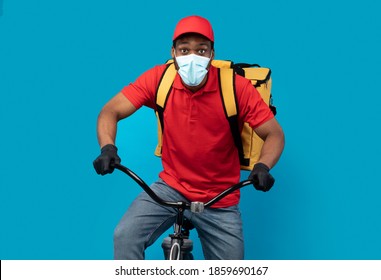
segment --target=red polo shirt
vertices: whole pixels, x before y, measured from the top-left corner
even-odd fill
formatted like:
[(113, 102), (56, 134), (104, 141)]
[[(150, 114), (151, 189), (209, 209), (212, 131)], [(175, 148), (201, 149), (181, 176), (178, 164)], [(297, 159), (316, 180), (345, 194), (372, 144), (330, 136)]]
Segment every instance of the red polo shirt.
[[(209, 71), (206, 85), (194, 94), (183, 86), (180, 76), (176, 75), (175, 80), (164, 111), (164, 126), (162, 156), (163, 171), (159, 175), (166, 183), (181, 193), (191, 201), (199, 201), (206, 202), (222, 191), (235, 184), (240, 180), (240, 166), (238, 154), (227, 119), (225, 115), (220, 93), (217, 69), (212, 66)], [(247, 122), (254, 128), (259, 126), (273, 117), (272, 112), (262, 99), (256, 89), (251, 85), (250, 81), (237, 75), (235, 81), (240, 123), (241, 127), (243, 122)], [(133, 83), (123, 88), (122, 92), (137, 109), (144, 105), (156, 109), (155, 95), (158, 84), (166, 66), (162, 65), (153, 68), (144, 73)], [(239, 203), (239, 191), (236, 191), (215, 204), (214, 207), (227, 207)]]

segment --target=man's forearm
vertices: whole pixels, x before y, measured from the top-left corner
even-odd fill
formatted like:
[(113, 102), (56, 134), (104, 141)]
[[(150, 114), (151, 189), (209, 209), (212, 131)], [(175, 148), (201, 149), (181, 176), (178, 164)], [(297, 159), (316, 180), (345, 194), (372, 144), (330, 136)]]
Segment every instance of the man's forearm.
[(112, 144), (115, 145), (116, 134), (117, 130), (117, 124), (118, 120), (116, 114), (110, 111), (104, 110), (102, 110), (99, 115), (98, 117), (97, 126), (97, 132), (98, 142), (100, 146), (101, 147), (102, 147), (108, 144)]
[(259, 162), (261, 162), (268, 166), (270, 169), (276, 164), (280, 157), (282, 153), (284, 146), (284, 135), (282, 131), (278, 131), (276, 132), (270, 133), (266, 138), (263, 145), (261, 152), (261, 155), (259, 159)]

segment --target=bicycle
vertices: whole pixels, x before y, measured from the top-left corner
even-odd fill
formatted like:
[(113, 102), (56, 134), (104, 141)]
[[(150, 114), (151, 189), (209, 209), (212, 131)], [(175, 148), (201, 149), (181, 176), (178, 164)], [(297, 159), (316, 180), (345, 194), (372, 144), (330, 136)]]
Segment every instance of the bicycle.
[(177, 209), (177, 214), (174, 226), (174, 233), (165, 238), (162, 243), (162, 247), (164, 251), (164, 256), (166, 260), (193, 260), (192, 250), (193, 248), (193, 241), (189, 239), (189, 233), (193, 226), (191, 222), (184, 217), (184, 211), (187, 209), (194, 213), (200, 213), (204, 210), (234, 191), (248, 185), (252, 184), (252, 180), (244, 180), (230, 187), (205, 203), (201, 202), (190, 202), (181, 201), (175, 202), (165, 201), (158, 196), (156, 194), (138, 175), (128, 168), (120, 164), (115, 163), (114, 167), (131, 177), (137, 184), (141, 186), (146, 193), (156, 202), (164, 206), (175, 208)]

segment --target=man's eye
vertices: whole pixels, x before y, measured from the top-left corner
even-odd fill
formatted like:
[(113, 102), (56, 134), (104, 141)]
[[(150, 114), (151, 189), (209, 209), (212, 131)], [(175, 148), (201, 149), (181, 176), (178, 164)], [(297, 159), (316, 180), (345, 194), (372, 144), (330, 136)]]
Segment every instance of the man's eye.
[(204, 49), (202, 49), (198, 51), (200, 55), (201, 54), (205, 54), (206, 52), (206, 50)]
[(181, 48), (180, 53), (185, 54), (189, 51), (186, 49), (182, 49)]

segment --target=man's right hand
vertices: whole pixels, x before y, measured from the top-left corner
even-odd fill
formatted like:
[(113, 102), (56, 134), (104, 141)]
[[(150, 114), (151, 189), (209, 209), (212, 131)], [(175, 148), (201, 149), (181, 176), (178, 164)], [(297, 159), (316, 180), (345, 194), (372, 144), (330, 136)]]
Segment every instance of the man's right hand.
[(117, 153), (117, 147), (111, 144), (108, 144), (101, 148), (101, 154), (94, 160), (93, 164), (97, 174), (106, 175), (104, 174), (112, 173), (114, 170), (113, 164), (118, 162), (118, 165), (121, 161), (121, 160)]

